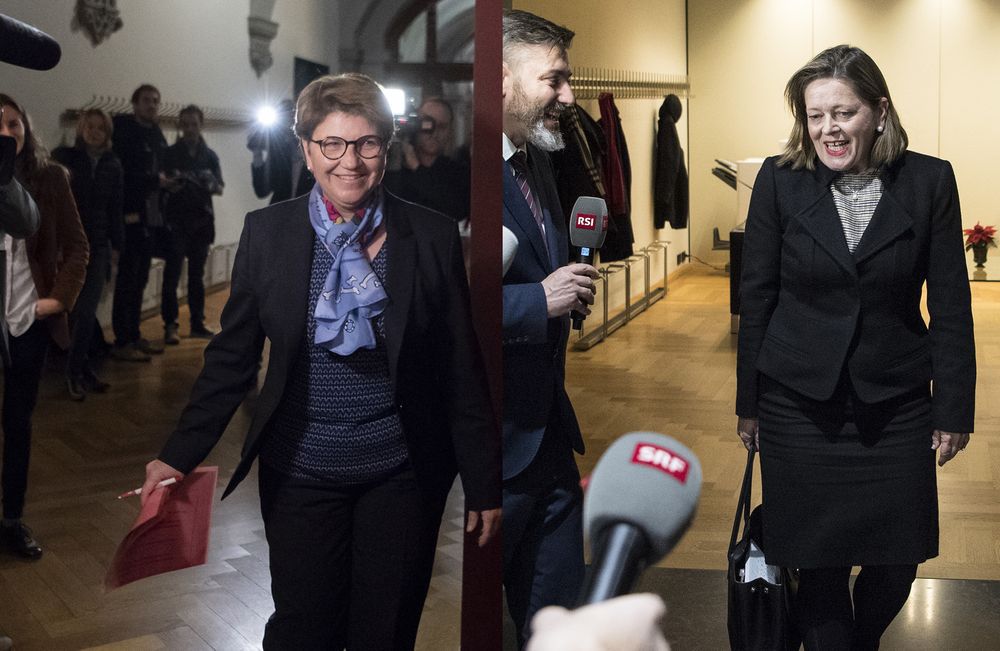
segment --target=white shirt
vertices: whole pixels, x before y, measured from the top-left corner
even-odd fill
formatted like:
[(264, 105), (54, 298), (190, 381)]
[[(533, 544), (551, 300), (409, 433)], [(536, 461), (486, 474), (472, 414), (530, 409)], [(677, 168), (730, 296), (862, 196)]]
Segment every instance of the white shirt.
[(35, 322), (35, 309), (39, 297), (33, 279), (27, 255), (25, 240), (12, 238), (9, 234), (4, 234), (4, 247), (8, 253), (6, 257), (6, 298), (5, 313), (10, 335), (15, 337), (24, 334)]

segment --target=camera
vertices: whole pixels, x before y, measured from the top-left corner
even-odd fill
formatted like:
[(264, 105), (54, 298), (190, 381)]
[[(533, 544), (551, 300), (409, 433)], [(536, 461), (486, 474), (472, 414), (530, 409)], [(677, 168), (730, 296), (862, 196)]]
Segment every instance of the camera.
[(251, 151), (267, 151), (275, 138), (282, 139), (291, 138), (290, 131), (290, 126), (294, 119), (294, 104), (289, 100), (282, 100), (277, 106), (263, 105), (256, 111), (254, 121), (251, 125), (247, 140), (247, 148)]
[(7, 136), (0, 136), (0, 185), (5, 185), (9, 183), (13, 177), (16, 154), (16, 142), (14, 138)]
[(396, 115), (395, 120), (396, 131), (398, 140), (412, 142), (418, 133), (433, 133), (436, 128), (436, 122), (431, 116), (421, 116), (415, 113)]

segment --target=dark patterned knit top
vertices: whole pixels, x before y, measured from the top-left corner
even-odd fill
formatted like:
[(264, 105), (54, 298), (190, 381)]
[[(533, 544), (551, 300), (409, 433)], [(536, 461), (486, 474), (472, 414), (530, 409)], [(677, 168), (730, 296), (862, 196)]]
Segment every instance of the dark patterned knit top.
[[(392, 394), (385, 343), (384, 318), (380, 315), (374, 323), (377, 344), (375, 349), (360, 349), (348, 356), (340, 356), (314, 344), (316, 326), (314, 308), (333, 258), (320, 240), (315, 237), (309, 290), (306, 341), (301, 348), (279, 406), (266, 432), (260, 454), (261, 462), (282, 473), (297, 477), (346, 484), (355, 484), (379, 479), (392, 473), (406, 463), (408, 456), (402, 426)], [(387, 267), (385, 244), (371, 263), (373, 270), (384, 283)]]

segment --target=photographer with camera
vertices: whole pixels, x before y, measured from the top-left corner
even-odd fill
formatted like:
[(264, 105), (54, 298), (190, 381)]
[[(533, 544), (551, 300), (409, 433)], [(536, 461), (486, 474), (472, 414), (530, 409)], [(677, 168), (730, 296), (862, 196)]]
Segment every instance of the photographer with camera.
[(165, 221), (167, 236), (161, 312), (165, 329), (165, 344), (175, 345), (180, 343), (177, 320), (179, 312), (177, 293), (184, 257), (188, 259), (188, 302), (190, 314), (190, 337), (210, 339), (216, 334), (205, 326), (204, 304), (205, 300), (204, 272), (210, 246), (215, 237), (212, 195), (222, 195), (224, 185), (218, 156), (207, 145), (201, 134), (205, 114), (194, 104), (181, 109), (179, 116), (180, 138), (166, 151), (163, 168), (168, 180), (163, 192)]
[(402, 198), (434, 209), (460, 222), (468, 218), (470, 211), (470, 171), (468, 166), (446, 155), (452, 142), (452, 128), (454, 113), (450, 103), (439, 97), (431, 97), (424, 100), (417, 111), (417, 118), (401, 128), (398, 145), (402, 151), (400, 168), (386, 172), (386, 187)]
[(268, 125), (261, 123), (257, 124), (248, 136), (247, 147), (253, 154), (251, 166), (253, 188), (257, 197), (262, 199), (271, 194), (270, 205), (309, 193), (315, 182), (305, 164), (300, 151), (298, 140), (292, 130), (294, 115), (294, 103), (287, 99), (280, 102), (277, 110), (276, 123)]

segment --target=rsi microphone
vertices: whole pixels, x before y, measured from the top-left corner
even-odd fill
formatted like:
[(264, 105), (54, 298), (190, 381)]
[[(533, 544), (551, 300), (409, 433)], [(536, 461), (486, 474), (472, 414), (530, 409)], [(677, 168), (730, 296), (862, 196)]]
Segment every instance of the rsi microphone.
[(514, 259), (518, 249), (518, 241), (516, 236), (508, 227), (502, 226), (502, 275), (506, 275)]
[[(570, 240), (573, 246), (581, 248), (576, 262), (592, 265), (596, 251), (603, 245), (608, 227), (608, 210), (604, 198), (581, 196), (575, 201), (571, 214), (569, 229)], [(572, 326), (574, 330), (581, 330), (585, 315), (575, 311), (572, 314)]]
[(591, 476), (584, 504), (584, 528), (591, 545), (592, 562), (580, 594), (579, 605), (593, 604), (630, 592), (643, 570), (663, 557), (674, 547), (688, 527), (696, 511), (702, 480), (702, 469), (696, 456), (685, 446), (668, 436), (647, 432), (633, 432), (618, 438), (602, 456)]
[(48, 70), (54, 67), (59, 61), (61, 57), (61, 49), (57, 41), (47, 34), (22, 22), (0, 13), (0, 61), (21, 67), (37, 70)]

